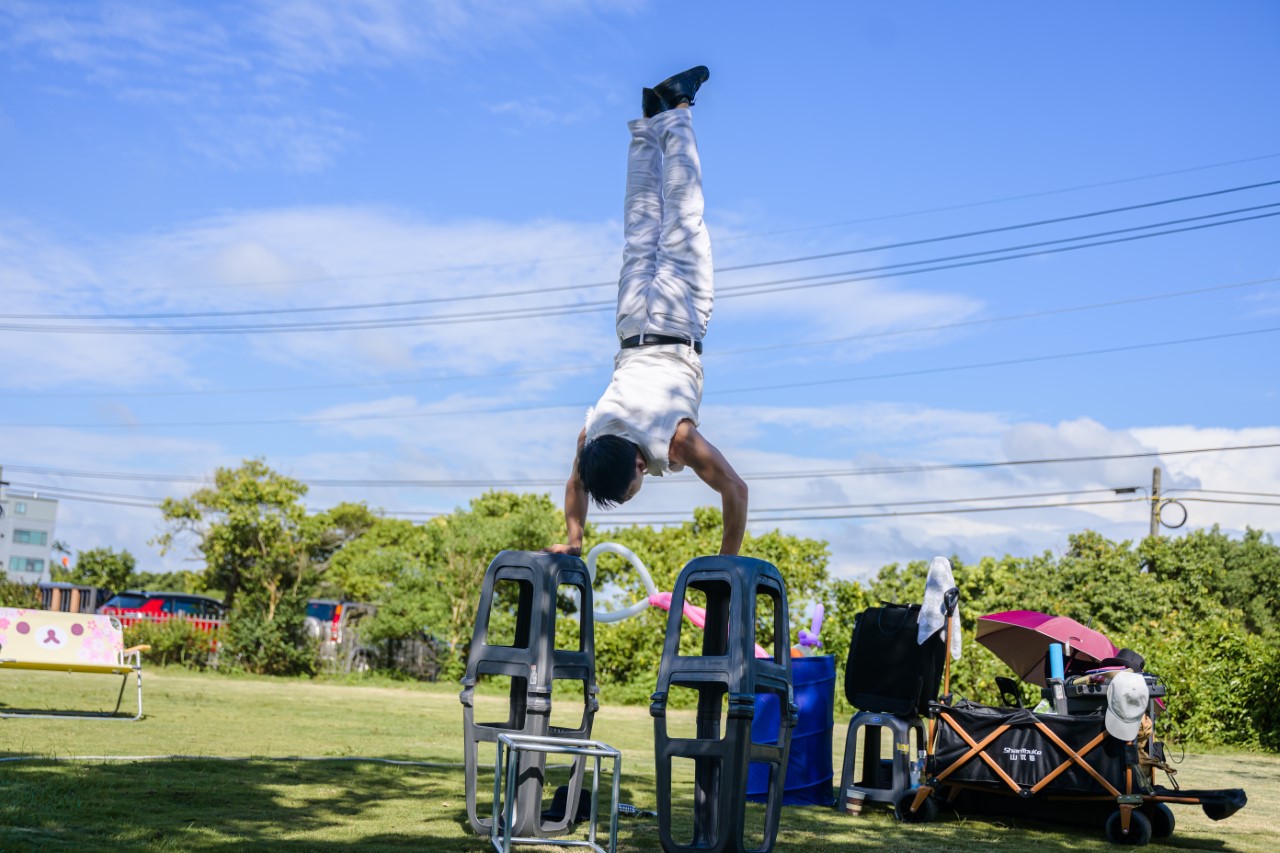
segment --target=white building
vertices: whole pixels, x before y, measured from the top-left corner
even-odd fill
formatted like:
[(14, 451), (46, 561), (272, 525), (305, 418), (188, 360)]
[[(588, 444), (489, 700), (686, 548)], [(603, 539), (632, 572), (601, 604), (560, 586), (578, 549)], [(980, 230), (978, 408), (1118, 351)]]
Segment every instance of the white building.
[(57, 510), (57, 501), (47, 498), (0, 492), (0, 570), (9, 580), (30, 583), (49, 581)]

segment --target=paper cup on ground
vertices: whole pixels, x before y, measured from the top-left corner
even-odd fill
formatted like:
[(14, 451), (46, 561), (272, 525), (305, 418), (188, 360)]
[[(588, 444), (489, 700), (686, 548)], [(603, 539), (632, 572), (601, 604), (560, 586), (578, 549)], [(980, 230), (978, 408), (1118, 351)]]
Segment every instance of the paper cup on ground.
[(852, 788), (847, 788), (845, 792), (844, 805), (846, 813), (850, 815), (859, 815), (862, 811), (865, 795), (863, 791)]

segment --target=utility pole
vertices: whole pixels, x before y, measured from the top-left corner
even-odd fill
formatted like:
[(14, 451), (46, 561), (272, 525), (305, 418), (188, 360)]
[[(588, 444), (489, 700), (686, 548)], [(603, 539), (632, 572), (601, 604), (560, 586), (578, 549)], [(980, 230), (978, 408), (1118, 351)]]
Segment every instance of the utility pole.
[(1152, 473), (1151, 505), (1150, 512), (1150, 528), (1149, 535), (1152, 537), (1159, 535), (1160, 523), (1160, 511), (1161, 469), (1155, 466)]

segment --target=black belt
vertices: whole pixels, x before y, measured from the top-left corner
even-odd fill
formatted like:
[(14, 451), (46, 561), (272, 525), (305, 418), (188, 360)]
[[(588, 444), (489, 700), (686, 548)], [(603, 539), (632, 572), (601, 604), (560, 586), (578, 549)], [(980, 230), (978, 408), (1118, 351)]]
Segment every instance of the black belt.
[(701, 355), (703, 351), (702, 341), (694, 341), (690, 339), (666, 335), (644, 334), (622, 339), (619, 346), (623, 349), (653, 345), (677, 345), (692, 346), (696, 353)]

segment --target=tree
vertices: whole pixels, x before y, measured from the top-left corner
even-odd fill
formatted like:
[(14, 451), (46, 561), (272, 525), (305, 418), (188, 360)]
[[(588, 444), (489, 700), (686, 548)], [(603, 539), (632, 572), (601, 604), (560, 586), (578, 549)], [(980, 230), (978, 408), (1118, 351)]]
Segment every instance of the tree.
[(262, 460), (247, 460), (237, 469), (218, 468), (211, 487), (200, 488), (185, 499), (166, 498), (161, 509), (170, 528), (155, 539), (163, 554), (168, 553), (184, 533), (197, 537), (196, 551), (204, 557), (207, 587), (225, 591), (227, 605), (233, 607), (242, 588), (264, 600), (267, 620), (273, 619), (275, 610), (286, 593), (298, 591), (305, 575), (307, 552), (301, 536), (306, 512), (300, 500), (308, 490), (303, 483), (273, 472)]
[(225, 640), (228, 651), (252, 671), (280, 673), (307, 671), (314, 667), (314, 653), (305, 640), (303, 621), (307, 597), (334, 554), (373, 523), (373, 514), (363, 505), (344, 504), (326, 513), (308, 517), (301, 502), (308, 489), (303, 483), (272, 471), (262, 460), (247, 460), (237, 469), (219, 468), (214, 475), (214, 485), (197, 490), (185, 499), (166, 499), (161, 508), (170, 528), (155, 540), (165, 554), (187, 536), (196, 538), (195, 551), (204, 558), (206, 588), (224, 590), (230, 613)]
[(80, 552), (77, 556), (74, 566), (68, 570), (58, 568), (53, 571), (54, 580), (103, 588), (116, 593), (132, 586), (135, 581), (136, 558), (126, 549), (122, 549), (118, 554), (112, 547), (99, 547)]
[(461, 675), (477, 616), (479, 595), (487, 565), (501, 550), (537, 550), (543, 548), (561, 532), (563, 518), (548, 496), (491, 491), (471, 501), (469, 509), (432, 521), (438, 528), (439, 543), (434, 562), (428, 574), (419, 575), (415, 586), (421, 601), (437, 601), (435, 606), (420, 611), (455, 654), (442, 673), (450, 678)]
[(426, 570), (439, 551), (441, 525), (431, 523), (420, 525), (407, 520), (380, 518), (374, 520), (360, 536), (352, 540), (334, 554), (321, 581), (321, 589), (329, 596), (363, 602), (383, 603), (402, 594), (401, 586)]

